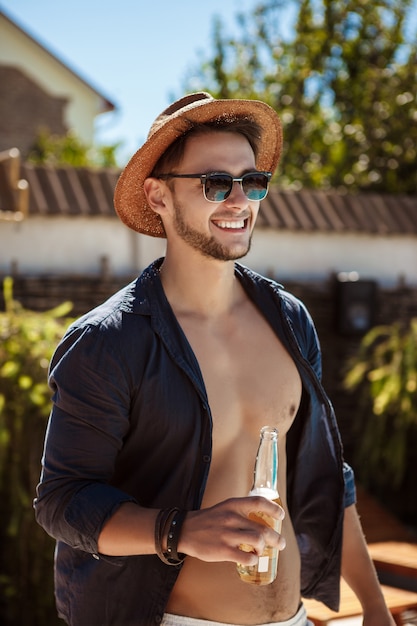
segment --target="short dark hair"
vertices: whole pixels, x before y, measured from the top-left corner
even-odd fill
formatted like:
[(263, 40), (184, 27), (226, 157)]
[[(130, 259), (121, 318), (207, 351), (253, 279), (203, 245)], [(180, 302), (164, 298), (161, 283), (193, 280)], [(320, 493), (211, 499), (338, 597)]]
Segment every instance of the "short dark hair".
[(151, 176), (156, 178), (161, 174), (170, 172), (172, 168), (179, 164), (183, 157), (188, 138), (212, 132), (231, 132), (239, 134), (246, 138), (250, 145), (254, 153), (256, 159), (258, 155), (262, 132), (260, 126), (253, 120), (246, 118), (236, 118), (232, 120), (228, 119), (220, 119), (205, 123), (198, 123), (190, 122), (190, 128), (173, 142), (161, 156), (153, 169)]

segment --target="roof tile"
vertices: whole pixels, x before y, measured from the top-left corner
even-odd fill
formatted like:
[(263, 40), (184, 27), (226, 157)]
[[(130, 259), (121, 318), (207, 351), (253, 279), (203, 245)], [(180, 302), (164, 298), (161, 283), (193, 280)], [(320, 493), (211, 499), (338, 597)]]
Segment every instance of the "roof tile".
[[(386, 235), (392, 234), (403, 235), (417, 235), (417, 196), (393, 195), (370, 193), (349, 194), (332, 191), (308, 190), (294, 191), (282, 190), (272, 184), (268, 197), (262, 202), (257, 225), (260, 228), (306, 232), (362, 233)], [(29, 215), (67, 216), (116, 217), (113, 205), (113, 193), (119, 174), (118, 170), (106, 169), (36, 166), (26, 163), (21, 166), (20, 177), (29, 182)], [(7, 189), (7, 176), (0, 176), (0, 201), (10, 195), (10, 189)]]

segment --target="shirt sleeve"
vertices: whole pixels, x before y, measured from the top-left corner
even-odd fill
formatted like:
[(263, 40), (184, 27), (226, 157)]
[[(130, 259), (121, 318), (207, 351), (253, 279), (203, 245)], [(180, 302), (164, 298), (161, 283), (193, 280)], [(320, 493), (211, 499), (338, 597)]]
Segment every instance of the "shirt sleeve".
[(356, 494), (355, 479), (353, 469), (344, 461), (343, 468), (343, 475), (345, 487), (344, 496), (344, 504), (345, 508), (352, 505), (352, 504), (356, 503)]
[(92, 553), (97, 552), (98, 537), (105, 522), (123, 502), (136, 500), (111, 484), (117, 457), (129, 427), (129, 411), (132, 388), (129, 380), (129, 370), (123, 362), (123, 355), (115, 340), (96, 326), (72, 327), (58, 347), (51, 362), (49, 383), (53, 391), (53, 404), (48, 424), (43, 457), (41, 478), (34, 503), (36, 519), (51, 536), (73, 547)]
[[(322, 373), (321, 348), (320, 343), (314, 323), (307, 309), (302, 302), (295, 300), (298, 304), (298, 315), (300, 322), (297, 326), (297, 337), (301, 351), (310, 364), (318, 379), (321, 383)], [(344, 504), (345, 508), (356, 502), (356, 495), (355, 478), (353, 470), (348, 463), (343, 462), (344, 496)]]

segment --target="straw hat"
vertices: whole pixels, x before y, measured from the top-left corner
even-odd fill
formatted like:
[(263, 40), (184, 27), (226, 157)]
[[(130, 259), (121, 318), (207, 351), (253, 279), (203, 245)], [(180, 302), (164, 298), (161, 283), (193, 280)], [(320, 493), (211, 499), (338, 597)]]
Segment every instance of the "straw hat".
[(170, 145), (190, 128), (190, 123), (204, 123), (216, 120), (228, 120), (233, 121), (239, 117), (257, 122), (262, 130), (259, 153), (256, 166), (260, 170), (273, 172), (278, 164), (282, 149), (282, 131), (280, 121), (275, 111), (268, 105), (260, 101), (229, 99), (217, 100), (207, 93), (202, 92), (188, 95), (175, 102), (159, 115), (151, 127), (147, 140), (128, 162), (117, 183), (114, 198), (115, 209), (122, 221), (135, 231), (157, 237), (166, 237), (160, 216), (149, 207), (143, 189), (143, 183), (151, 174), (158, 160)]

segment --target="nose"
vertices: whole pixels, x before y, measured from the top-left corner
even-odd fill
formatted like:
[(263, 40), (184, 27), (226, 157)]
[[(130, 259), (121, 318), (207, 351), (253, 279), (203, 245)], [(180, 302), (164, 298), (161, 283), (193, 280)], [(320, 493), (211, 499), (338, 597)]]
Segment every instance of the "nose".
[(229, 205), (234, 205), (239, 206), (243, 204), (246, 205), (249, 201), (246, 195), (243, 190), (242, 183), (237, 181), (234, 181), (231, 192), (227, 198), (223, 203)]

